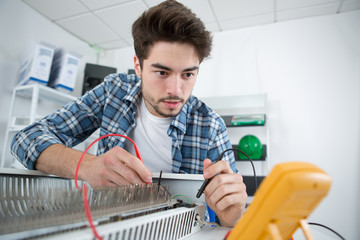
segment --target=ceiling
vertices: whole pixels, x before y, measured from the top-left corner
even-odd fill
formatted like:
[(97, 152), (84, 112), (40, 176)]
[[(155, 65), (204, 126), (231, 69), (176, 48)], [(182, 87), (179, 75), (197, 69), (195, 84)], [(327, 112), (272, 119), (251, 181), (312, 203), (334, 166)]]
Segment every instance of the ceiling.
[[(143, 11), (163, 1), (161, 0), (21, 0), (25, 3), (53, 22), (77, 37), (94, 46), (107, 50), (132, 46), (131, 25)], [(360, 0), (178, 0), (182, 3), (187, 6), (202, 19), (209, 31), (215, 32), (273, 23), (295, 19), (334, 14), (354, 10), (360, 9)]]

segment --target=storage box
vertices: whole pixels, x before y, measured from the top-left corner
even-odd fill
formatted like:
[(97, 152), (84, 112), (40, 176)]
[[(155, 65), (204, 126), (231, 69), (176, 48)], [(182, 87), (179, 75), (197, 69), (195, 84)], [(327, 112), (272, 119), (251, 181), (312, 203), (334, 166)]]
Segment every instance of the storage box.
[(31, 41), (24, 51), (20, 57), (20, 68), (17, 85), (24, 85), (32, 83), (38, 83), (46, 85), (48, 84), (50, 73), (54, 52), (54, 47), (49, 44), (43, 42), (39, 42)]
[(73, 91), (76, 81), (79, 65), (80, 55), (75, 53), (66, 51), (60, 48), (55, 50), (51, 71), (49, 82), (49, 86), (58, 90), (62, 90), (66, 92), (70, 92)]

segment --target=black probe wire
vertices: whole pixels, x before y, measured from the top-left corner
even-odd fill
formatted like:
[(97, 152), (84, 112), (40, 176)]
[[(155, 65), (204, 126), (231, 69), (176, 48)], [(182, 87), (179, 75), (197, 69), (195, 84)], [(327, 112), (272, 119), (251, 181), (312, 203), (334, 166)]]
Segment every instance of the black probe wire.
[(343, 240), (344, 240), (346, 239), (337, 232), (329, 227), (322, 224), (312, 222), (308, 222), (309, 225), (313, 225), (322, 227), (332, 232), (336, 235)]
[[(221, 160), (226, 152), (230, 151), (234, 151), (239, 152), (243, 154), (247, 157), (251, 164), (253, 169), (254, 178), (255, 186), (255, 193), (257, 189), (257, 180), (255, 168), (252, 160), (246, 153), (238, 149), (230, 148), (225, 150), (220, 154), (218, 158), (215, 162), (215, 163)], [(200, 198), (202, 194), (212, 178), (208, 178), (210, 179), (205, 179), (205, 180), (198, 191), (196, 198)]]
[(257, 182), (257, 178), (255, 169), (254, 164), (251, 158), (244, 152), (238, 149), (235, 149), (231, 148), (233, 149), (228, 149), (222, 152), (220, 155), (218, 160), (221, 159), (222, 159), (223, 155), (228, 151), (234, 151), (239, 152), (243, 154), (247, 157), (250, 162), (252, 166), (254, 178), (255, 186), (255, 193), (258, 187), (256, 186), (258, 185)]

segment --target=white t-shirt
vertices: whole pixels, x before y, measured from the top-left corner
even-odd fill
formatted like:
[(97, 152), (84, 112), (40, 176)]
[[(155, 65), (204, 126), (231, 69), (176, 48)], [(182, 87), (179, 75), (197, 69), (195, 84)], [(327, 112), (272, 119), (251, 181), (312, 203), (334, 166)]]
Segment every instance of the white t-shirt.
[[(137, 109), (135, 119), (136, 123), (136, 127), (130, 132), (129, 136), (136, 144), (146, 167), (152, 172), (159, 172), (161, 171), (171, 173), (172, 171), (172, 164), (171, 151), (172, 139), (168, 136), (167, 131), (171, 122), (174, 117), (162, 118), (153, 115), (147, 110), (143, 97)], [(128, 139), (125, 144), (125, 149), (129, 152), (135, 155), (134, 147)]]

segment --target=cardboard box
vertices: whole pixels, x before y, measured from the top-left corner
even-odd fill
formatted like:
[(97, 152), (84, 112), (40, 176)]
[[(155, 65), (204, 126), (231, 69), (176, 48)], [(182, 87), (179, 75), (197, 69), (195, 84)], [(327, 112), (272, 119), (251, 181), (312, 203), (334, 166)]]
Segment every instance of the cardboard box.
[(50, 73), (54, 52), (54, 47), (49, 44), (43, 42), (39, 42), (31, 41), (25, 49), (23, 53), (20, 57), (20, 68), (17, 85), (25, 85), (33, 83), (38, 83), (46, 85), (48, 84)]
[(62, 91), (69, 92), (73, 92), (76, 81), (79, 65), (80, 60), (81, 56), (75, 53), (69, 52), (60, 48), (55, 50), (54, 58), (53, 59), (50, 77), (48, 86)]

